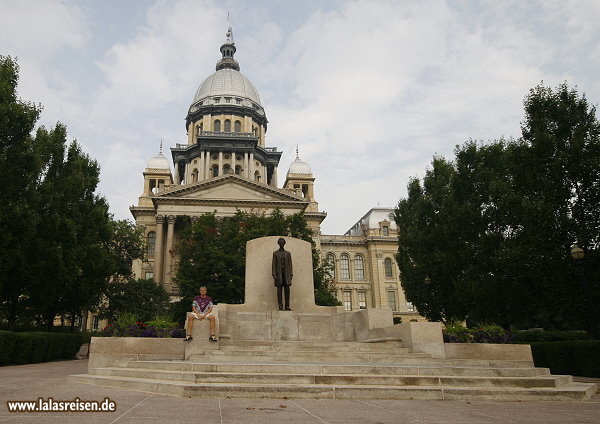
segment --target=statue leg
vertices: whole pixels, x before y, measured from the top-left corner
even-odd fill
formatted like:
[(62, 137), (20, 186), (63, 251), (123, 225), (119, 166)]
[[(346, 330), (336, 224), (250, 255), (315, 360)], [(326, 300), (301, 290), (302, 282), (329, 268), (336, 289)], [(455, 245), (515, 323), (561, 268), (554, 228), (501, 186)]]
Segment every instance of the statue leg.
[(282, 290), (282, 286), (277, 286), (277, 292), (278, 308), (279, 310), (283, 310)]
[(285, 299), (285, 310), (290, 310), (291, 312), (290, 303), (290, 287), (289, 285), (285, 285), (284, 287)]

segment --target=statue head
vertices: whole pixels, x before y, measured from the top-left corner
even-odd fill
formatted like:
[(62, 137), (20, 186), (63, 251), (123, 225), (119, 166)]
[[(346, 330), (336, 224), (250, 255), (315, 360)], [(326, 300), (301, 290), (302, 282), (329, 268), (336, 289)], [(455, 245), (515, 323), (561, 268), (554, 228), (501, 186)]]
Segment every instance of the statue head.
[(281, 249), (285, 246), (286, 242), (284, 238), (279, 238), (277, 242)]

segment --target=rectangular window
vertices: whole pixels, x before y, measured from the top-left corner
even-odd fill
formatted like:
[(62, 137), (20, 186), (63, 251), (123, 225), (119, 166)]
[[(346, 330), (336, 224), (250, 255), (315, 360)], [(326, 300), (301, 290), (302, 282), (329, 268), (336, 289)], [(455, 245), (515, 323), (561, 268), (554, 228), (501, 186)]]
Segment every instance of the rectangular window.
[(92, 330), (97, 331), (99, 327), (99, 318), (96, 314), (96, 316), (93, 316), (92, 326)]
[(407, 310), (410, 312), (414, 312), (415, 309), (413, 303), (411, 302), (407, 302)]
[(340, 273), (341, 279), (350, 279), (350, 273), (349, 269), (350, 269), (349, 257), (346, 255), (341, 255), (340, 260)]
[(382, 228), (383, 232), (383, 236), (389, 236), (389, 227), (387, 226), (383, 226)]
[(358, 299), (359, 309), (366, 309), (366, 292), (358, 292)]
[(362, 256), (358, 255), (355, 258), (355, 278), (358, 280), (364, 280), (364, 261)]
[(145, 279), (153, 279), (153, 272), (145, 272)]
[(395, 311), (397, 310), (396, 303), (396, 299), (395, 292), (393, 291), (389, 291), (387, 292), (388, 304), (389, 308), (393, 311)]
[(352, 311), (351, 291), (344, 291), (343, 294), (343, 300), (344, 310), (348, 311)]

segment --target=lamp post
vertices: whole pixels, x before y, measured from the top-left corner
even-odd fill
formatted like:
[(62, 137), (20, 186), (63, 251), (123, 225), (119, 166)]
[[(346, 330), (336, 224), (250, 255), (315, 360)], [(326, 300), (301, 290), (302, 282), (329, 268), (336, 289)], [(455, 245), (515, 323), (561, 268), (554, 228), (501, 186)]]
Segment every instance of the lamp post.
[(585, 262), (584, 264), (585, 251), (576, 244), (571, 247), (571, 255), (576, 264), (580, 267), (581, 281), (583, 288), (583, 292), (586, 299), (587, 315), (587, 329), (588, 337), (595, 339), (599, 338), (598, 329), (592, 300), (590, 290), (585, 277)]

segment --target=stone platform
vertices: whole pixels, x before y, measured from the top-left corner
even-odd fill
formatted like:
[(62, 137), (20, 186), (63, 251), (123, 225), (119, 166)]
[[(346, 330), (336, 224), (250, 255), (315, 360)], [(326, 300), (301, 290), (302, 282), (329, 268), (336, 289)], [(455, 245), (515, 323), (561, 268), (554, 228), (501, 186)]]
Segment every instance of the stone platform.
[[(355, 399), (408, 399), (525, 401), (529, 400), (562, 401), (588, 401), (597, 389), (595, 384), (573, 382), (572, 377), (551, 375), (548, 369), (534, 367), (529, 355), (518, 354), (512, 359), (481, 359), (461, 357), (449, 358), (434, 358), (429, 354), (412, 352), (399, 341), (376, 342), (242, 341), (221, 340), (217, 343), (202, 340), (187, 342), (172, 339), (156, 340), (168, 354), (169, 358), (161, 361), (159, 347), (133, 357), (126, 352), (101, 360), (102, 341), (114, 341), (102, 338), (97, 347), (93, 339), (88, 373), (69, 377), (76, 382), (188, 397)], [(185, 359), (185, 349), (191, 349), (195, 352)]]
[(315, 306), (310, 243), (288, 237), (286, 247), (291, 252), (294, 268), (291, 302), (292, 311), (278, 311), (270, 260), (278, 237), (266, 237), (249, 241), (246, 250), (245, 304), (219, 304), (215, 308), (218, 342), (210, 342), (208, 321), (195, 321), (191, 341), (184, 343), (181, 339), (91, 338), (88, 373), (71, 376), (72, 381), (150, 392), (190, 397), (360, 399), (414, 399), (543, 400), (576, 401), (589, 400), (596, 390), (596, 384), (574, 383), (571, 376), (552, 376), (548, 369), (535, 368), (529, 345), (450, 344), (443, 342), (441, 324), (411, 322), (394, 325), (390, 308), (372, 308), (348, 313), (340, 307)]

